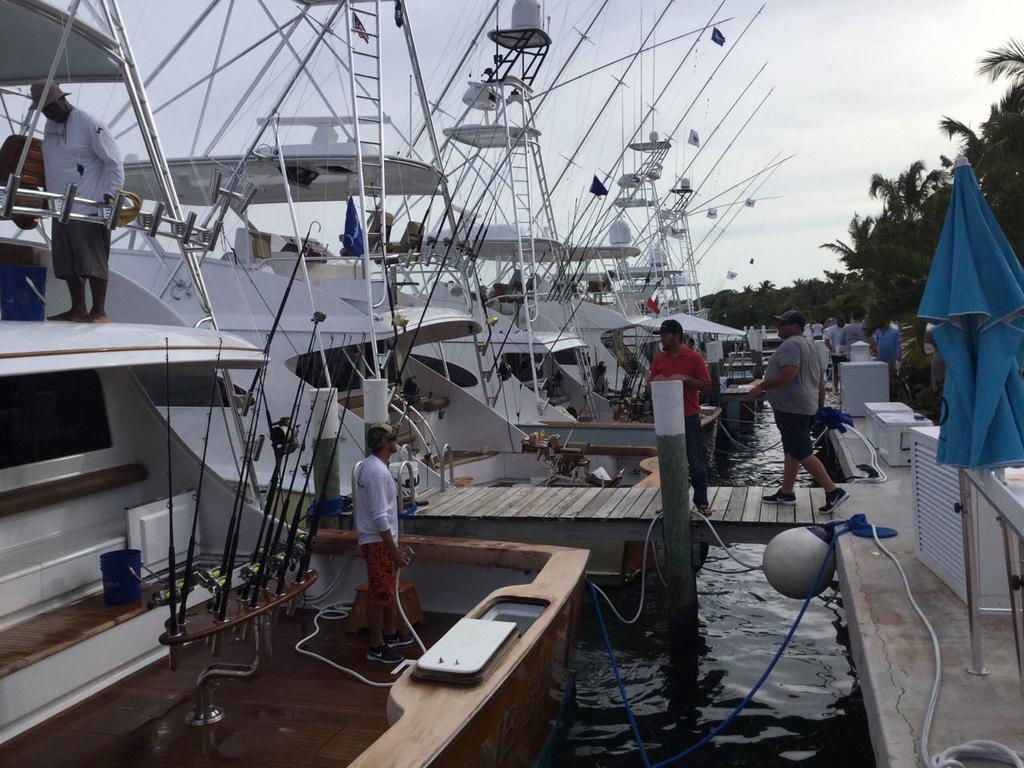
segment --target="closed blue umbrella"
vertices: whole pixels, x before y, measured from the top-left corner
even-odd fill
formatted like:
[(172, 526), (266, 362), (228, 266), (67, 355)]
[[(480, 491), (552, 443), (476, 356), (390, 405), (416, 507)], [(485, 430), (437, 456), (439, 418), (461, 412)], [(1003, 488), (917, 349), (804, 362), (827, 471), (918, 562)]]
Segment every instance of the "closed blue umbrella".
[(946, 410), (936, 459), (941, 463), (966, 468), (990, 467), (1024, 463), (1024, 380), (1020, 375), (1024, 362), (1024, 271), (982, 194), (973, 170), (965, 157), (959, 157), (954, 166), (954, 181), (951, 199), (918, 314), (936, 324), (932, 334), (947, 368), (943, 397)]

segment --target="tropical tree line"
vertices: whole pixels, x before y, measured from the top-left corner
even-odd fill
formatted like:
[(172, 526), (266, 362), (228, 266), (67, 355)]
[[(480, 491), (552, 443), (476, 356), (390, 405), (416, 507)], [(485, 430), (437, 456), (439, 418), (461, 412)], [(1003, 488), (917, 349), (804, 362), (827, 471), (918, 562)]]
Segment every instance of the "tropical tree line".
[[(735, 326), (766, 324), (772, 315), (794, 306), (815, 319), (861, 310), (867, 313), (869, 327), (896, 321), (904, 333), (906, 379), (911, 380), (915, 398), (934, 399), (927, 389), (926, 360), (923, 354), (924, 324), (918, 321), (916, 313), (945, 218), (951, 191), (953, 159), (941, 155), (933, 167), (918, 159), (893, 178), (876, 172), (869, 178), (868, 196), (881, 202), (881, 213), (870, 215), (853, 214), (845, 235), (820, 246), (838, 255), (845, 271), (825, 272), (823, 279), (798, 280), (791, 286), (777, 287), (770, 283), (720, 292), (704, 298), (712, 319)], [(979, 63), (978, 74), (993, 82), (1004, 81), (1008, 86), (999, 101), (991, 105), (987, 118), (972, 129), (970, 123), (945, 115), (939, 122), (939, 129), (958, 143), (960, 152), (971, 162), (983, 193), (1018, 257), (1024, 255), (1024, 41), (1012, 39), (1003, 46), (988, 51)]]

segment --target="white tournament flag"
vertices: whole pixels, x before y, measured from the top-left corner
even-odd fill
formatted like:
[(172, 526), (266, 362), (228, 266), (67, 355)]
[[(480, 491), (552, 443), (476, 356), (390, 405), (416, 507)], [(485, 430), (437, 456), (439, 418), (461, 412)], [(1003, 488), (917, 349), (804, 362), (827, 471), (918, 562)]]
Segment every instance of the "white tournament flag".
[(732, 280), (735, 279), (738, 275), (739, 274), (733, 271), (727, 271), (727, 275), (726, 276), (728, 280)]

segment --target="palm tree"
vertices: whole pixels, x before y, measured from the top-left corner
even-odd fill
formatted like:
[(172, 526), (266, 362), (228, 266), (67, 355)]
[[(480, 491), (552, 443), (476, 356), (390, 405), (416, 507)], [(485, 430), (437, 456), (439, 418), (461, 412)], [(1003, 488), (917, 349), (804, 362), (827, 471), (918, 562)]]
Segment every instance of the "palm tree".
[(869, 187), (869, 194), (872, 198), (881, 199), (883, 203), (883, 217), (894, 222), (905, 222), (914, 221), (920, 218), (925, 201), (945, 180), (945, 172), (938, 168), (926, 173), (926, 167), (923, 161), (918, 160), (913, 162), (908, 169), (894, 179), (886, 178), (877, 173), (872, 175)]
[(992, 83), (1004, 77), (1020, 82), (1024, 81), (1024, 45), (1021, 41), (1011, 38), (1007, 44), (1002, 47), (989, 50), (979, 63), (978, 74), (988, 76)]
[(875, 222), (874, 218), (870, 216), (862, 217), (856, 213), (850, 223), (847, 230), (850, 240), (849, 244), (839, 238), (829, 243), (823, 243), (818, 247), (830, 250), (840, 256), (844, 261), (849, 257), (853, 256), (867, 244), (872, 233)]
[(765, 280), (760, 283), (756, 289), (757, 293), (761, 294), (765, 294), (774, 289), (776, 284), (769, 280)]

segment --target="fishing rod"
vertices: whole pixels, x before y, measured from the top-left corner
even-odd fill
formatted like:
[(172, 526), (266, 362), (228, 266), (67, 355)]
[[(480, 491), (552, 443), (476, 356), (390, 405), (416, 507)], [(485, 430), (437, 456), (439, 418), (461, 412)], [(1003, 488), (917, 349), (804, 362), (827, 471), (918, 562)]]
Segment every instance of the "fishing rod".
[[(292, 477), (289, 487), (289, 498), (285, 501), (283, 511), (277, 515), (279, 504), (275, 504), (270, 510), (270, 524), (267, 528), (265, 541), (263, 535), (263, 526), (257, 539), (257, 546), (250, 564), (255, 565), (259, 561), (256, 581), (257, 587), (251, 596), (251, 607), (255, 608), (262, 585), (266, 581), (263, 575), (266, 571), (268, 558), (273, 556), (280, 538), (283, 521), (287, 516), (297, 473), (301, 465), (301, 459), (305, 449), (312, 417), (312, 413), (305, 425), (301, 441), (298, 444), (298, 451), (292, 471)], [(301, 373), (297, 369), (296, 373), (299, 378), (295, 402), (289, 422), (289, 427), (294, 424), (298, 414), (298, 404), (301, 399), (302, 388), (306, 381), (302, 373), (309, 374), (308, 368)], [(327, 318), (323, 313), (315, 312), (312, 319), (314, 327)], [(287, 464), (283, 466), (280, 483), (283, 484)], [(312, 406), (315, 410), (319, 387), (316, 392)], [(247, 582), (245, 590), (249, 590), (252, 582)], [(310, 364), (310, 358), (306, 357), (304, 365)], [(247, 593), (243, 592), (241, 596), (244, 600)]]
[(312, 227), (315, 222), (311, 222), (301, 246), (299, 254), (284, 292), (265, 344), (263, 358), (264, 365), (256, 374), (246, 396), (246, 401), (250, 403), (255, 392), (255, 406), (251, 425), (244, 452), (244, 461), (239, 485), (236, 491), (221, 568), (224, 581), (217, 608), (218, 620), (223, 621), (226, 615), (228, 599), (232, 586), (234, 567), (241, 527), (241, 519), (244, 508), (244, 491), (251, 468), (256, 440), (256, 427), (261, 401), (265, 399), (265, 382), (271, 346), (281, 321), (292, 287), (295, 282), (300, 262), (308, 248)]
[[(294, 557), (298, 539), (299, 524), (302, 517), (302, 502), (308, 492), (310, 480), (315, 471), (315, 464), (322, 446), (324, 430), (332, 409), (329, 403), (325, 403), (318, 428), (308, 471), (306, 472), (301, 493), (295, 503), (295, 509), (291, 519), (285, 544), (276, 573), (276, 594), (280, 595), (283, 591), (288, 569)], [(310, 523), (303, 545), (304, 549), (303, 555), (305, 564), (296, 570), (296, 581), (304, 577), (322, 515), (325, 508), (329, 474), (335, 462), (337, 448), (344, 426), (344, 422), (356, 379), (355, 368), (350, 370), (348, 390), (345, 397), (345, 403), (338, 424), (338, 429), (333, 441), (324, 479), (313, 511), (313, 519)], [(270, 578), (270, 566), (263, 577), (266, 584)], [(355, 488), (351, 488), (352, 494), (355, 495)], [(294, 496), (294, 489), (289, 494)], [(315, 395), (313, 407), (315, 411)]]
[[(758, 177), (775, 166), (780, 165), (793, 158), (795, 154), (788, 155), (780, 160), (776, 160), (781, 152), (775, 155), (766, 165), (749, 176), (744, 178), (711, 197), (704, 200), (702, 207), (692, 211), (687, 210), (685, 215), (692, 216), (699, 213), (704, 213), (713, 202), (726, 195), (741, 186)], [(725, 205), (720, 205), (717, 207), (728, 207)], [(758, 198), (761, 199), (770, 199), (768, 198)]]
[(179, 617), (179, 624), (186, 623), (187, 597), (192, 587), (194, 557), (196, 542), (197, 525), (204, 481), (207, 465), (207, 451), (212, 420), (214, 399), (218, 393), (219, 375), (219, 370), (223, 344), (223, 337), (218, 342), (218, 350), (213, 370), (209, 404), (205, 428), (199, 475), (194, 501), (194, 505), (189, 542), (186, 558), (181, 594), (182, 596)]
[[(317, 500), (314, 514), (307, 530), (305, 548), (296, 573), (296, 582), (304, 581), (307, 573), (326, 500), (327, 489), (328, 485), (325, 481), (321, 487)], [(356, 374), (354, 367), (350, 374), (348, 391), (339, 422), (338, 429), (332, 442), (332, 447), (327, 466), (333, 466), (344, 425), (345, 417), (348, 411)], [(289, 532), (288, 554), (290, 555), (295, 541), (293, 533), (297, 533), (298, 521), (293, 517), (293, 525)], [(284, 570), (279, 572), (277, 589), (279, 595), (283, 588)], [(283, 562), (282, 569), (290, 561), (287, 557)], [(351, 493), (355, 494), (354, 487)]]
[[(170, 616), (167, 626), (169, 637), (177, 636), (179, 632), (177, 609), (176, 556), (175, 550), (172, 464), (172, 445), (170, 403), (170, 381), (169, 338), (165, 337), (165, 416), (167, 425), (166, 436), (168, 493), (167, 505), (168, 515), (168, 564), (169, 568), (168, 601)], [(185, 602), (184, 594), (181, 601)]]
[[(278, 505), (278, 495), (287, 471), (287, 459), (296, 449), (294, 426), (298, 412), (298, 406), (304, 382), (303, 373), (308, 373), (311, 357), (316, 335), (312, 332), (305, 355), (300, 357), (302, 370), (297, 366), (296, 375), (298, 379), (295, 395), (287, 416), (275, 421), (271, 417), (268, 406), (266, 410), (268, 430), (275, 459), (274, 466), (267, 492), (264, 507), (264, 512), (256, 539), (256, 544), (250, 556), (250, 566), (254, 566), (261, 555), (261, 545), (265, 531), (273, 531), (275, 511)], [(240, 593), (243, 600), (246, 596), (249, 586), (247, 582)], [(313, 322), (317, 322), (316, 314)]]

